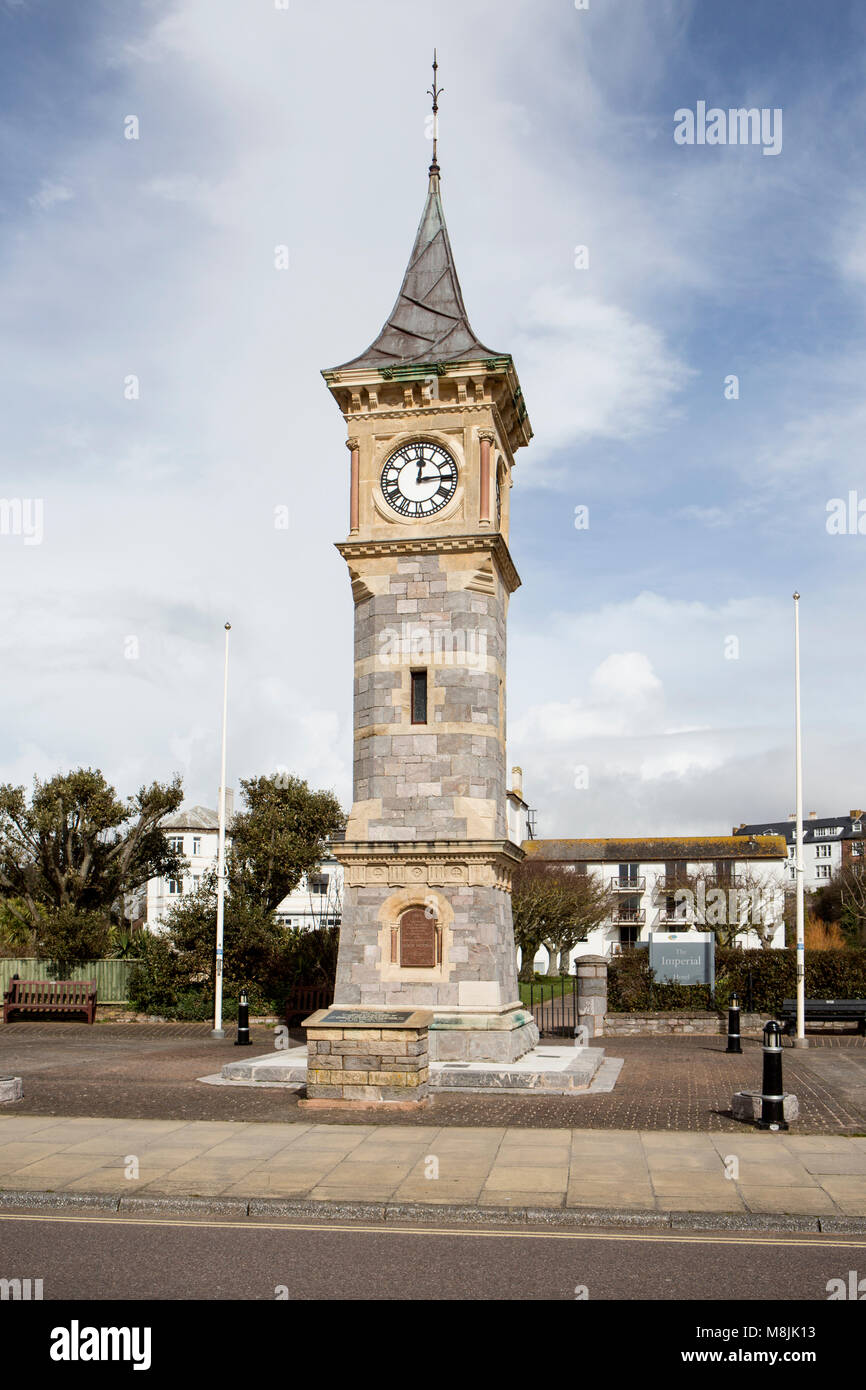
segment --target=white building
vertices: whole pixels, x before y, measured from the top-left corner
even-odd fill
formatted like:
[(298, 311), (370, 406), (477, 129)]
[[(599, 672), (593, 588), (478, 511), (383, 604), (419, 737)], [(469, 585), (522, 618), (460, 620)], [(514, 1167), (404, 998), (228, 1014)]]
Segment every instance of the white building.
[[(863, 837), (866, 820), (861, 810), (850, 810), (848, 814), (825, 818), (818, 817), (816, 811), (811, 811), (803, 823), (803, 846), (804, 886), (806, 891), (813, 891), (825, 886), (851, 855), (858, 859), (857, 852)], [(792, 814), (784, 821), (737, 826), (733, 831), (734, 836), (767, 835), (781, 835), (786, 842), (787, 858), (786, 880), (789, 887), (794, 887), (796, 875), (796, 817)]]
[[(128, 903), (127, 912), (133, 924), (159, 930), (171, 908), (186, 895), (195, 891), (206, 874), (217, 869), (218, 861), (219, 818), (217, 810), (194, 805), (167, 816), (160, 824), (173, 848), (188, 861), (188, 867), (181, 878), (153, 877)], [(293, 892), (285, 897), (276, 910), (277, 918), (286, 925), (301, 927), (340, 926), (343, 874), (342, 867), (331, 853), (327, 853), (315, 873), (304, 877)], [(226, 790), (227, 848), (231, 841), (230, 831), (233, 814), (233, 792)]]
[[(604, 920), (569, 955), (569, 971), (578, 956), (590, 954), (611, 956), (648, 939), (651, 931), (707, 930), (697, 915), (705, 912), (709, 923), (721, 926), (747, 921), (747, 913), (756, 913), (772, 947), (784, 946), (784, 891), (786, 884), (786, 849), (782, 838), (773, 834), (742, 839), (735, 837), (681, 837), (636, 839), (528, 840), (522, 846), (528, 857), (579, 873), (594, 874), (610, 893), (609, 910)], [(746, 927), (736, 934), (737, 945), (756, 949), (762, 943), (756, 930)], [(549, 956), (546, 949), (536, 957), (536, 968), (544, 970)], [(694, 908), (683, 898), (683, 884), (693, 896)]]

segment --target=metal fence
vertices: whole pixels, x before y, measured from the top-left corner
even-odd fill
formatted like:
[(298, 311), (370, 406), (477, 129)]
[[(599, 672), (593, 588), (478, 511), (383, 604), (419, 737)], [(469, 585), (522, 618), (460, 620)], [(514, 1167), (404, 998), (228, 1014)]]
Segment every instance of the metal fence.
[(546, 984), (542, 982), (530, 982), (527, 987), (529, 992), (528, 1007), (539, 1029), (540, 1035), (550, 1037), (567, 1037), (573, 1039), (578, 1025), (577, 975), (566, 978), (561, 978)]
[[(107, 1004), (127, 1003), (128, 997), (128, 982), (131, 971), (139, 962), (132, 959), (116, 959), (112, 958), (86, 962), (73, 968), (68, 977), (74, 980), (96, 980), (98, 1003)], [(0, 963), (0, 991), (8, 991), (10, 979), (16, 973), (21, 979), (34, 980), (49, 980), (54, 978), (48, 968), (48, 962), (33, 958), (1, 958)]]

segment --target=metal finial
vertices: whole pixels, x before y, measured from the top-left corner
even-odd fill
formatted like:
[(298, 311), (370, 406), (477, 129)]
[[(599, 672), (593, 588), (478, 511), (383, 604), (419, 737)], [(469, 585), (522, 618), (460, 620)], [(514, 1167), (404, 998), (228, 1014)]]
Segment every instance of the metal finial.
[(437, 157), (438, 141), (438, 99), (444, 89), (437, 86), (437, 75), (438, 69), (437, 52), (434, 48), (433, 73), (433, 84), (431, 89), (426, 89), (433, 100), (432, 110), (433, 114), (433, 160), (429, 171), (431, 175), (440, 173)]

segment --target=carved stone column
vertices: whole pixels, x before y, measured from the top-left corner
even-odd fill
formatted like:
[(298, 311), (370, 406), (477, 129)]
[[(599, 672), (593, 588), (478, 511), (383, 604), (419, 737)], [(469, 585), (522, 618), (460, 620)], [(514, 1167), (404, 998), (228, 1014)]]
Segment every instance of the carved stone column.
[(490, 525), (491, 466), (491, 446), (495, 440), (493, 433), (488, 431), (484, 431), (479, 434), (480, 442), (480, 523)]
[(356, 534), (359, 530), (359, 439), (350, 437), (346, 442), (346, 446), (350, 450), (351, 456), (350, 489), (350, 534)]

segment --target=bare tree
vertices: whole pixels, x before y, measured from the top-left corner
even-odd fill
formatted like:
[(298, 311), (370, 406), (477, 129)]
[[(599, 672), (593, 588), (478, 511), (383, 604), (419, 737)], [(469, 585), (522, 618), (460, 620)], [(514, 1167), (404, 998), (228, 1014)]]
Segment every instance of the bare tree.
[(560, 865), (528, 858), (515, 871), (512, 896), (515, 942), (522, 952), (520, 979), (531, 980), (534, 972), (534, 958), (541, 944), (547, 947), (550, 959), (548, 974), (553, 972), (554, 960), (561, 973), (563, 963), (578, 942), (585, 940), (589, 932), (608, 916), (610, 905), (610, 892), (595, 875), (577, 873)]

